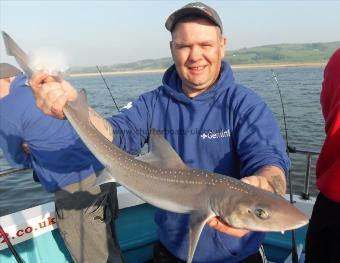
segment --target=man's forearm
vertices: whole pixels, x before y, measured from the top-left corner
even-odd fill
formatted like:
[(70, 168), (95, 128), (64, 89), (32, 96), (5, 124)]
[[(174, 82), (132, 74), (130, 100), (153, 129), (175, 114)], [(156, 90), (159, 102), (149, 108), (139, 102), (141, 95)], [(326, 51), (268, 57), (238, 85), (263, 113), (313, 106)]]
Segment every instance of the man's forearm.
[(98, 114), (95, 110), (90, 107), (89, 108), (89, 115), (91, 122), (100, 133), (105, 136), (108, 140), (112, 142), (113, 140), (114, 134), (112, 125), (105, 119)]

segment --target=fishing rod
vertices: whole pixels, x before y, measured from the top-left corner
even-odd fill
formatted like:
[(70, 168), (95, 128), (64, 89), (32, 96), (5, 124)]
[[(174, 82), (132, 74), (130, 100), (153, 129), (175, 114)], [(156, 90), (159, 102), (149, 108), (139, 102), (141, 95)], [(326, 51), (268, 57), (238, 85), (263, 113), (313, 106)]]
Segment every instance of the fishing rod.
[[(289, 149), (292, 149), (289, 145), (288, 137), (288, 133), (286, 117), (285, 111), (282, 94), (281, 93), (281, 89), (276, 75), (274, 70), (272, 69), (271, 68), (272, 74), (272, 76), (276, 84), (276, 86), (278, 90), (281, 103), (282, 110), (283, 116), (284, 127), (287, 152), (288, 158), (289, 156)], [(295, 232), (294, 230), (291, 230), (292, 236), (292, 261), (293, 263), (297, 263), (299, 262), (297, 250)], [(288, 173), (289, 193), (290, 199), (290, 203), (294, 204), (293, 195), (292, 183), (291, 174), (291, 170), (289, 169)]]
[[(273, 78), (276, 84), (276, 86), (278, 90), (281, 103), (282, 111), (283, 115), (283, 119), (285, 135), (286, 144), (287, 150), (287, 154), (289, 158), (289, 149), (291, 148), (289, 145), (288, 133), (286, 117), (284, 104), (280, 86), (276, 75), (273, 69), (271, 69)], [(292, 195), (293, 189), (292, 191), (291, 174), (289, 169), (288, 178), (289, 186), (290, 202), (293, 203), (294, 203), (293, 198), (293, 193)]]
[(11, 243), (7, 235), (1, 225), (0, 226), (0, 233), (8, 247), (15, 258), (17, 262), (18, 263), (23, 263), (23, 262), (19, 255)]
[(109, 87), (106, 81), (106, 80), (103, 75), (99, 67), (97, 66), (99, 65), (96, 65), (97, 69), (101, 76), (110, 94), (113, 101), (118, 112), (120, 112), (120, 111), (115, 100)]

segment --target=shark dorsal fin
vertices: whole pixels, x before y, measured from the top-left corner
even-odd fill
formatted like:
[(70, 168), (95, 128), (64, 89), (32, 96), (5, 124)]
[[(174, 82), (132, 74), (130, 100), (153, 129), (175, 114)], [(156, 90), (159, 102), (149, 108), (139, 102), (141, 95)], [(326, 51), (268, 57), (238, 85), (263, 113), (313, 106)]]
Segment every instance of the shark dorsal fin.
[(144, 155), (137, 157), (136, 159), (150, 164), (156, 166), (160, 168), (177, 169), (186, 169), (188, 168), (184, 163), (176, 152), (160, 133), (154, 129), (150, 129), (150, 133), (149, 144), (150, 152)]

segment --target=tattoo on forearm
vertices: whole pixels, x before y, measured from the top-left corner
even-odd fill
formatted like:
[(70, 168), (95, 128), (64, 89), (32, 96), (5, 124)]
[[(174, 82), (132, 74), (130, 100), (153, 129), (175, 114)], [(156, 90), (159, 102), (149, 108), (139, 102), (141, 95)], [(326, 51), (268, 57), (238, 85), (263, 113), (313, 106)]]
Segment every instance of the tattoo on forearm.
[(275, 194), (284, 195), (286, 191), (286, 186), (285, 182), (283, 182), (282, 178), (278, 175), (271, 175), (269, 179), (268, 177), (267, 180), (269, 185), (273, 190), (273, 191)]
[(283, 196), (286, 192), (286, 182), (284, 174), (284, 172), (280, 169), (274, 166), (266, 166), (261, 169), (254, 174), (265, 178), (268, 190), (276, 194), (282, 195)]

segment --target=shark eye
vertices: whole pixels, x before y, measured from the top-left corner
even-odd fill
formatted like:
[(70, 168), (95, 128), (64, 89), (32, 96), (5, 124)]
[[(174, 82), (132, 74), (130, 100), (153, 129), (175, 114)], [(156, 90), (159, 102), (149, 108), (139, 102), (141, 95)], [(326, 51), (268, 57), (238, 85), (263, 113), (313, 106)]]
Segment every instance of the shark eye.
[(255, 209), (255, 214), (258, 218), (263, 219), (267, 219), (269, 216), (269, 214), (264, 210), (260, 208), (256, 208), (258, 209)]

